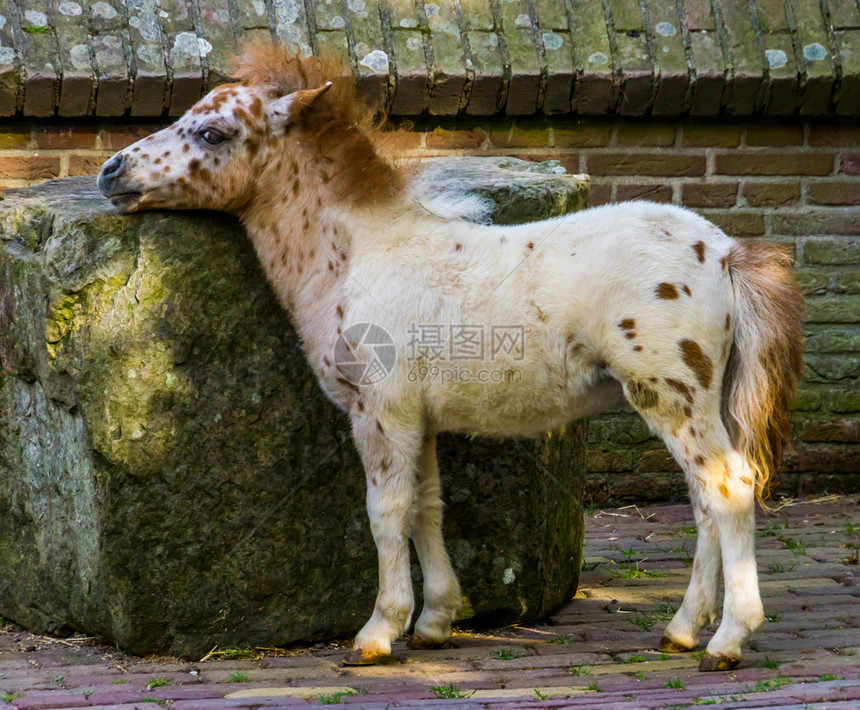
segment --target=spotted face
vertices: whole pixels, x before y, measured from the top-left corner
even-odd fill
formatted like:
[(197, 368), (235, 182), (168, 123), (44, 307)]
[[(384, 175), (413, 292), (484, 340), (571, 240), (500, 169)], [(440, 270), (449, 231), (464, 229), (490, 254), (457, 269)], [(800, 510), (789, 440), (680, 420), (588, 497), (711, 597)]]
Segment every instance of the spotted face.
[(118, 152), (104, 164), (98, 179), (99, 189), (123, 213), (152, 209), (210, 209), (238, 212), (253, 198), (255, 181), (267, 153), (286, 133), (289, 126), (300, 119), (305, 109), (331, 85), (326, 85), (318, 89), (298, 91), (281, 97), (271, 95), (265, 88), (233, 84), (217, 87), (194, 106), (174, 124)]

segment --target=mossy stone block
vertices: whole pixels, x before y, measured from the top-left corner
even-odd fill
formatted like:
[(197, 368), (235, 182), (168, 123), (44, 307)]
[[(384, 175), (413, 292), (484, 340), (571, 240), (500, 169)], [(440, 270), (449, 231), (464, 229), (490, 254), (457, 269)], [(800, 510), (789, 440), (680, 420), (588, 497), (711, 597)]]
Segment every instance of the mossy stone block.
[[(353, 635), (371, 612), (377, 584), (376, 556), (364, 507), (364, 477), (345, 416), (323, 396), (305, 360), (297, 334), (270, 290), (240, 224), (215, 213), (154, 212), (122, 217), (98, 194), (93, 178), (71, 178), (5, 194), (0, 214), (0, 530), (0, 614), (38, 633), (86, 632), (140, 654), (167, 653), (197, 659), (217, 645), (278, 645)], [(448, 435), (440, 440), (446, 540), (463, 585), (466, 617), (482, 617), (497, 625), (545, 615), (572, 595), (578, 579), (583, 529), (584, 425), (577, 424), (537, 441), (473, 441)], [(554, 172), (555, 166), (523, 164), (520, 174), (498, 168), (495, 178), (509, 189), (484, 190), (484, 196), (500, 194), (499, 215), (510, 220), (556, 215), (581, 202), (568, 196), (587, 192), (587, 182)], [(513, 197), (519, 180), (525, 196), (536, 178), (560, 196), (542, 201), (543, 214)], [(437, 173), (441, 181), (469, 167), (457, 162)]]

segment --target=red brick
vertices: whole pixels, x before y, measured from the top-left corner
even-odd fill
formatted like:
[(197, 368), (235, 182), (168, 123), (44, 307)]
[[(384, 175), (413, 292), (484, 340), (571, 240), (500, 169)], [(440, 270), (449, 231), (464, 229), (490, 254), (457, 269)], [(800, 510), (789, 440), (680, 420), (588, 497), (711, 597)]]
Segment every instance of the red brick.
[(839, 172), (845, 174), (860, 174), (860, 153), (843, 153), (840, 157), (839, 161), (840, 167)]
[(31, 131), (29, 127), (11, 126), (0, 126), (0, 150), (17, 149), (27, 149), (29, 145), (31, 135)]
[(693, 207), (730, 207), (735, 205), (738, 189), (738, 182), (724, 183), (711, 183), (691, 182), (682, 184), (682, 204)]
[(860, 204), (860, 182), (845, 180), (841, 181), (823, 181), (810, 184), (807, 189), (807, 199), (809, 203), (821, 205), (853, 205)]
[(741, 127), (737, 125), (713, 125), (693, 124), (685, 127), (682, 139), (682, 145), (686, 147), (722, 147), (729, 148), (738, 146), (740, 142)]
[(596, 123), (574, 124), (567, 123), (565, 128), (554, 128), (554, 146), (558, 148), (578, 148), (601, 147), (609, 145), (611, 128), (610, 123)]
[(485, 129), (478, 127), (474, 128), (449, 130), (441, 127), (436, 127), (433, 131), (426, 134), (426, 143), (428, 148), (455, 149), (477, 149), (482, 147), (487, 135)]
[(646, 123), (638, 122), (634, 123), (626, 121), (618, 124), (616, 135), (617, 145), (628, 146), (673, 146), (675, 141), (675, 128), (669, 123)]
[(60, 162), (59, 157), (34, 156), (20, 157), (0, 156), (0, 179), (11, 179), (34, 180), (53, 178), (59, 176)]
[(757, 211), (743, 211), (736, 209), (728, 210), (701, 210), (702, 214), (730, 236), (743, 237), (759, 236), (765, 233), (764, 215)]
[(164, 125), (154, 124), (131, 124), (127, 125), (116, 125), (106, 126), (101, 129), (102, 142), (104, 149), (113, 151), (120, 150), (153, 133), (164, 128)]
[(423, 134), (421, 132), (402, 128), (395, 128), (384, 133), (384, 141), (385, 145), (388, 149), (396, 151), (401, 150), (411, 150), (421, 148)]
[(549, 125), (545, 122), (539, 121), (518, 120), (499, 129), (490, 131), (490, 140), (494, 146), (503, 148), (514, 147), (549, 147), (550, 139)]
[(90, 149), (95, 148), (96, 130), (91, 126), (50, 126), (37, 128), (36, 133), (37, 146), (41, 149)]
[(817, 152), (776, 152), (772, 151), (760, 152), (734, 151), (730, 152), (718, 152), (715, 156), (716, 173), (735, 175), (830, 175), (833, 171), (834, 160), (832, 154)]
[(647, 200), (657, 202), (671, 202), (673, 197), (673, 191), (671, 187), (666, 185), (626, 184), (619, 184), (616, 189), (616, 197), (617, 201), (637, 200)]
[(68, 172), (69, 176), (92, 175), (97, 174), (106, 160), (112, 156), (109, 151), (104, 153), (78, 154), (74, 154), (69, 157), (69, 165)]
[(750, 206), (761, 207), (788, 205), (796, 204), (800, 198), (801, 189), (799, 182), (783, 183), (773, 183), (745, 182), (742, 187), (742, 193)]
[(611, 201), (611, 185), (607, 184), (596, 184), (592, 183), (590, 189), (588, 205), (592, 207), (610, 203)]
[(808, 140), (809, 146), (856, 146), (860, 145), (860, 127), (855, 125), (841, 124), (816, 124), (811, 125)]
[(760, 124), (748, 126), (746, 130), (746, 144), (752, 146), (798, 146), (803, 144), (803, 126), (799, 124)]
[(814, 442), (830, 442), (853, 443), (860, 441), (860, 419), (842, 419), (834, 421), (808, 421), (803, 426), (800, 437), (803, 441)]
[(701, 176), (705, 174), (705, 155), (686, 155), (668, 151), (661, 152), (642, 152), (592, 153), (587, 156), (587, 171), (593, 175), (633, 175), (656, 176)]
[(853, 209), (845, 209), (841, 210), (824, 208), (810, 212), (789, 213), (778, 210), (772, 217), (772, 227), (773, 233), (778, 234), (803, 236), (814, 235), (841, 235), (852, 236), (860, 234), (860, 213)]

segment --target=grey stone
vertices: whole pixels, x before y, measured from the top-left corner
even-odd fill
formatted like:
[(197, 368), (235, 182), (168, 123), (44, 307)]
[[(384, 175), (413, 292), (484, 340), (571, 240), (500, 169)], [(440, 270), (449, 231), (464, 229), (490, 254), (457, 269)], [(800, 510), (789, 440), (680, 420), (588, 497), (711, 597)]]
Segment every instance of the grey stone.
[[(167, 653), (197, 659), (217, 645), (278, 645), (354, 634), (371, 612), (376, 588), (376, 556), (365, 512), (363, 471), (349, 436), (349, 421), (319, 390), (288, 317), (271, 292), (240, 224), (221, 214), (160, 212), (120, 217), (98, 193), (93, 178), (72, 178), (6, 193), (0, 209), (0, 512), (0, 614), (38, 633), (83, 631), (140, 654)], [(581, 559), (584, 426), (580, 423), (538, 441), (474, 441), (452, 436), (440, 437), (440, 459), (446, 508), (445, 535), (466, 596), (464, 617), (500, 624), (545, 615), (574, 593)], [(563, 212), (588, 185), (543, 163), (518, 176), (509, 165), (495, 175), (511, 189), (483, 191), (506, 196), (499, 215), (511, 219), (516, 204), (510, 182), (555, 184), (559, 199), (538, 201), (547, 216)], [(438, 174), (468, 173), (468, 164), (457, 162)], [(486, 166), (474, 174), (488, 183)]]

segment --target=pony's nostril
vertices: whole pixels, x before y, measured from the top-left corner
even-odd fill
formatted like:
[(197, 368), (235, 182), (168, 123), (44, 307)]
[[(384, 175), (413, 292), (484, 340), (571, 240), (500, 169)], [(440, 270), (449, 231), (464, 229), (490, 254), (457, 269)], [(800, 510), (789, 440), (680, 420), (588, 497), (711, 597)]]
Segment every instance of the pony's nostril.
[(124, 155), (120, 153), (117, 153), (104, 164), (101, 170), (101, 174), (106, 177), (112, 176), (120, 171), (124, 161)]

